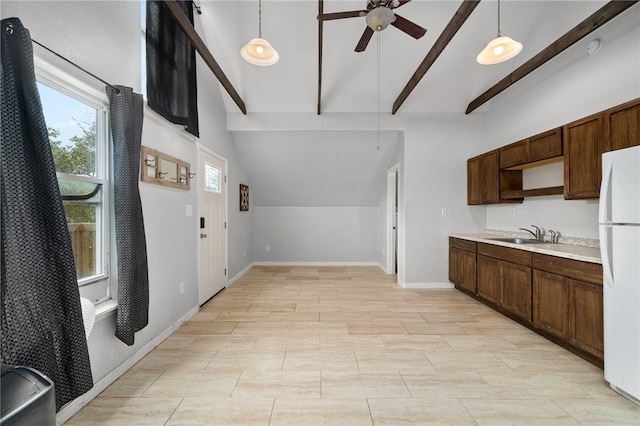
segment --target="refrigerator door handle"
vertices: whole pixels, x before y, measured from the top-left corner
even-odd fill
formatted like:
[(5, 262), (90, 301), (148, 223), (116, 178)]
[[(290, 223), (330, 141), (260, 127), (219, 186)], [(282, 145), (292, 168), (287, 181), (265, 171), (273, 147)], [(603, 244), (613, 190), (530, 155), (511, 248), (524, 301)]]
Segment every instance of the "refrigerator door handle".
[(614, 279), (612, 269), (610, 253), (609, 252), (611, 247), (612, 241), (612, 234), (610, 238), (610, 235), (613, 231), (612, 226), (600, 225), (600, 246), (603, 270), (603, 276), (605, 284), (612, 288), (614, 287)]
[(600, 192), (599, 215), (599, 223), (605, 223), (611, 220), (611, 180), (612, 176), (613, 162), (609, 162), (605, 164), (602, 178)]

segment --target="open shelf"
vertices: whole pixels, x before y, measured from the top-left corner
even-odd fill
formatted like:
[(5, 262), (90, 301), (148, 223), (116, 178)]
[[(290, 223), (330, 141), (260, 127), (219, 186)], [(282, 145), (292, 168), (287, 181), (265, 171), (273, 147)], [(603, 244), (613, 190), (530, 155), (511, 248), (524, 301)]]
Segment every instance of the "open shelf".
[(520, 199), (526, 197), (542, 196), (555, 195), (564, 195), (564, 186), (555, 186), (553, 187), (537, 188), (533, 189), (521, 190), (506, 190), (501, 193), (501, 199)]

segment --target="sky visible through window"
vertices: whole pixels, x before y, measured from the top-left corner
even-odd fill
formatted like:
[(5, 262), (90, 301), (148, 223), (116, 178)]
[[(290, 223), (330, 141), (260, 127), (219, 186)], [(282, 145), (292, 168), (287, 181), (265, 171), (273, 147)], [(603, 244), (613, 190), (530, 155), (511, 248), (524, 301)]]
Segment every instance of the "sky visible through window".
[(52, 128), (60, 132), (59, 140), (66, 146), (70, 145), (69, 141), (71, 137), (76, 136), (81, 137), (83, 133), (82, 129), (79, 124), (95, 122), (96, 110), (43, 84), (38, 83), (38, 88), (40, 95), (47, 127)]

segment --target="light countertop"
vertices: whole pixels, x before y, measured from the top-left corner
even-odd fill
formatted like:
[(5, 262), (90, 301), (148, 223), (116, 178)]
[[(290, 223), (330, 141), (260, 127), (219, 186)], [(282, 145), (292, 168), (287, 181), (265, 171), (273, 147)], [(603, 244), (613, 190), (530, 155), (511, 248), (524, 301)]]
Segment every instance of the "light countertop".
[(491, 238), (501, 237), (499, 235), (488, 233), (478, 233), (476, 234), (449, 234), (453, 237), (483, 243), (491, 244), (528, 251), (538, 253), (581, 261), (602, 264), (601, 258), (600, 249), (596, 247), (589, 247), (569, 244), (547, 243), (525, 244), (518, 244), (500, 241), (491, 240)]

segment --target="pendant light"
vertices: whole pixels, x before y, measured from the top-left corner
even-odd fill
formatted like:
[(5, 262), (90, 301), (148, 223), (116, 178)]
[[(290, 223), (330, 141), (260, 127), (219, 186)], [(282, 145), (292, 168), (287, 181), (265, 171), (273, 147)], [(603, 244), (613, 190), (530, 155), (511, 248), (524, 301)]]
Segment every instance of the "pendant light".
[(479, 64), (486, 65), (498, 64), (514, 57), (522, 50), (522, 44), (506, 36), (501, 36), (500, 25), (500, 0), (498, 0), (498, 33), (496, 38), (490, 41), (483, 51), (479, 53), (476, 59)]
[(274, 49), (268, 41), (262, 38), (261, 27), (261, 0), (259, 0), (259, 37), (253, 39), (241, 48), (240, 52), (243, 59), (254, 65), (263, 66), (268, 66), (273, 65), (279, 61), (279, 53)]

